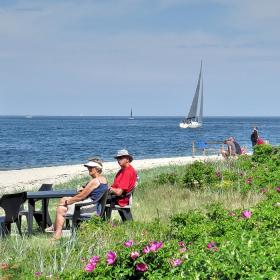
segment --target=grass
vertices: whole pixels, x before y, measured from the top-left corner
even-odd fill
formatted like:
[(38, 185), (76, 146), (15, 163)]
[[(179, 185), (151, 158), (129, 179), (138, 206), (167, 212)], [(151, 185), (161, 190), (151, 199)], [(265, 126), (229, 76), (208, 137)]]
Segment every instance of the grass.
[[(93, 230), (87, 231), (87, 226), (83, 227), (78, 236), (75, 235), (70, 238), (65, 238), (58, 242), (53, 244), (50, 240), (50, 235), (37, 233), (29, 238), (26, 234), (22, 237), (15, 235), (0, 241), (1, 260), (0, 263), (19, 264), (13, 269), (17, 272), (18, 278), (13, 278), (13, 274), (9, 279), (33, 279), (32, 276), (37, 271), (44, 272), (45, 275), (54, 274), (68, 270), (81, 269), (81, 258), (88, 256), (109, 250), (111, 245), (116, 243), (125, 236), (129, 238), (140, 240), (144, 237), (152, 240), (160, 237), (157, 230), (157, 226), (163, 229), (168, 226), (170, 216), (176, 214), (198, 209), (204, 211), (208, 205), (214, 202), (221, 202), (226, 209), (233, 210), (238, 208), (245, 209), (254, 206), (263, 199), (263, 195), (255, 192), (249, 192), (245, 195), (237, 190), (232, 188), (227, 188), (224, 190), (215, 190), (209, 186), (200, 190), (192, 190), (185, 188), (180, 179), (173, 184), (169, 183), (161, 183), (159, 179), (160, 174), (182, 174), (186, 166), (168, 166), (154, 169), (139, 171), (140, 179), (138, 186), (133, 199), (133, 214), (135, 222), (128, 224), (119, 224), (119, 219), (118, 215), (113, 215), (113, 222), (101, 225)], [(67, 183), (56, 185), (54, 189), (72, 189), (84, 184), (89, 178), (85, 177), (75, 179)], [(52, 199), (49, 205), (51, 217), (54, 217), (57, 201)], [(216, 169), (228, 168), (221, 163), (213, 163)], [(112, 174), (108, 176), (110, 183), (114, 179)], [(164, 235), (164, 229), (161, 234)], [(26, 277), (31, 274), (30, 278)]]

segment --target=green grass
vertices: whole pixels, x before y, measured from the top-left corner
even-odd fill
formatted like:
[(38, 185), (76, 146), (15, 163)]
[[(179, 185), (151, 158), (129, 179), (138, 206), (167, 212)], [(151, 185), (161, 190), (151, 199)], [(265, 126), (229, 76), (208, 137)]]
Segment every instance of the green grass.
[[(143, 239), (158, 240), (165, 237), (170, 220), (170, 216), (175, 214), (188, 212), (194, 209), (198, 209), (204, 212), (209, 204), (216, 202), (221, 202), (225, 208), (230, 210), (250, 208), (260, 202), (264, 198), (263, 194), (257, 192), (249, 191), (245, 195), (236, 188), (213, 189), (210, 185), (198, 190), (187, 189), (182, 182), (182, 176), (187, 166), (171, 166), (139, 171), (140, 181), (133, 197), (133, 213), (134, 223), (120, 224), (118, 214), (113, 216), (113, 222), (107, 222), (98, 224), (98, 226), (87, 227), (87, 223), (83, 224), (78, 236), (75, 235), (70, 238), (65, 238), (53, 244), (50, 240), (51, 235), (42, 234), (35, 230), (36, 234), (30, 237), (26, 235), (22, 237), (15, 235), (0, 241), (1, 260), (0, 263), (6, 263), (14, 265), (14, 268), (7, 273), (12, 277), (6, 279), (33, 279), (36, 271), (42, 272), (46, 275), (60, 273), (64, 271), (69, 271), (82, 268), (81, 258), (88, 258), (94, 254), (101, 254), (106, 251), (110, 250), (111, 246), (126, 238), (139, 240)], [(56, 185), (54, 189), (72, 189), (84, 184), (89, 178), (85, 177), (75, 179), (67, 183)], [(161, 183), (161, 174), (175, 174), (176, 179), (174, 183)], [(216, 169), (220, 170), (228, 168), (235, 169), (235, 166), (226, 166), (230, 163), (218, 163), (213, 163)], [(51, 200), (49, 205), (51, 216), (54, 217), (57, 200)], [(108, 176), (110, 183), (114, 179), (112, 174)]]

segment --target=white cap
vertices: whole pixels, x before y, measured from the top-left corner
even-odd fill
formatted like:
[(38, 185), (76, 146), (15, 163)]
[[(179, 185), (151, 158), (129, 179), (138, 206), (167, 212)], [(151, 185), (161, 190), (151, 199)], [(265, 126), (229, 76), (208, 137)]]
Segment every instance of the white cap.
[(99, 164), (93, 161), (89, 161), (89, 162), (83, 165), (86, 167), (100, 167), (98, 168), (102, 169), (102, 165)]

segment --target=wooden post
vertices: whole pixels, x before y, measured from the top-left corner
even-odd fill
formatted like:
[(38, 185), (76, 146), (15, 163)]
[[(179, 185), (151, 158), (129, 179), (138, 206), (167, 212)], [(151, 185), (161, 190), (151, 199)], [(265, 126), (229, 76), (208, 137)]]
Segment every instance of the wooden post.
[(192, 141), (192, 157), (195, 157), (195, 141)]

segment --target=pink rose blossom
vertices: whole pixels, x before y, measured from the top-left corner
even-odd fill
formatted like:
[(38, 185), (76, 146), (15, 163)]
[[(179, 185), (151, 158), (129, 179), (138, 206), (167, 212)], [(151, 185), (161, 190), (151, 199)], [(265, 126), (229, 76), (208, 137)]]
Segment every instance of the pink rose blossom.
[(277, 192), (280, 192), (280, 187), (279, 185), (276, 189)]
[(94, 263), (89, 263), (85, 266), (84, 270), (87, 272), (91, 272), (96, 268), (96, 264)]
[(185, 247), (181, 247), (179, 250), (180, 253), (183, 253), (187, 251), (187, 248)]
[(215, 242), (211, 242), (207, 244), (207, 248), (210, 249), (211, 249), (215, 247), (216, 247), (216, 243)]
[(244, 210), (242, 213), (242, 217), (247, 219), (250, 218), (251, 218), (252, 214), (252, 212), (248, 210)]
[(107, 256), (106, 261), (108, 265), (112, 265), (116, 262), (117, 256), (117, 254), (115, 252), (111, 251), (110, 250), (107, 254)]
[(136, 251), (135, 252), (131, 252), (130, 257), (134, 260), (138, 258), (140, 254)]
[(177, 243), (179, 244), (178, 245), (181, 247), (185, 247), (185, 242), (181, 241)]
[(182, 260), (180, 259), (172, 259), (170, 262), (173, 267), (174, 267), (178, 266), (182, 264)]
[(252, 184), (252, 178), (248, 178), (248, 180), (247, 178), (245, 182), (250, 185)]
[(155, 241), (151, 243), (150, 247), (150, 251), (153, 251), (154, 252), (158, 250), (163, 246), (163, 242), (161, 241), (159, 242)]
[(140, 263), (136, 264), (136, 270), (142, 272), (144, 272), (148, 270), (148, 265), (145, 263)]
[(93, 264), (97, 264), (100, 260), (100, 257), (98, 256), (93, 256), (90, 260), (89, 262)]
[(145, 254), (146, 254), (150, 252), (150, 248), (151, 247), (147, 246), (143, 248), (142, 252)]
[(220, 178), (221, 178), (222, 175), (220, 171), (217, 171), (216, 174), (217, 177)]
[(129, 240), (125, 242), (124, 245), (126, 247), (132, 247), (133, 245), (133, 240)]

